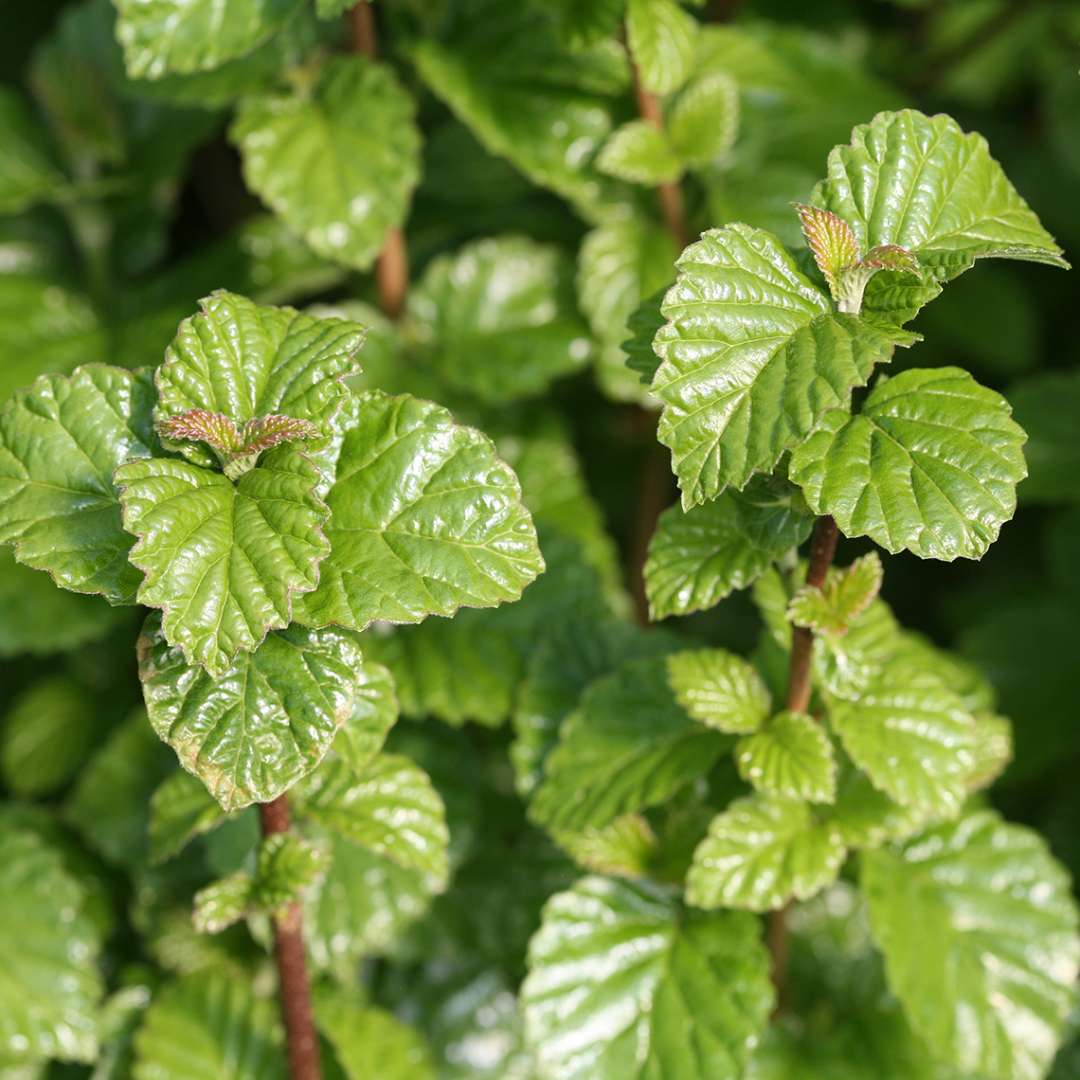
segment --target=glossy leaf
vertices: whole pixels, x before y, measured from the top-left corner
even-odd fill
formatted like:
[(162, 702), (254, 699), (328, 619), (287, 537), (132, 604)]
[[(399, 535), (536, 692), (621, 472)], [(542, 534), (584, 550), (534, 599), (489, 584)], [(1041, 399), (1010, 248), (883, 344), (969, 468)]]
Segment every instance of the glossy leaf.
[(622, 125), (608, 139), (597, 158), (597, 167), (607, 174), (629, 182), (649, 186), (677, 180), (682, 173), (682, 163), (663, 130), (644, 120), (634, 120)]
[(552, 897), (545, 910), (543, 924), (529, 947), (529, 975), (521, 991), (527, 1039), (536, 1053), (538, 1076), (544, 1080), (637, 1080), (675, 1075), (690, 1080), (734, 1080), (742, 1075), (750, 1048), (766, 1024), (773, 998), (768, 976), (768, 959), (755, 921), (741, 913), (704, 914), (685, 911), (667, 892), (649, 884), (587, 876), (571, 890)]
[(793, 899), (806, 900), (836, 879), (847, 851), (836, 826), (827, 820), (818, 820), (810, 807), (801, 800), (758, 794), (737, 800), (712, 820), (708, 834), (696, 850), (687, 878), (687, 901), (703, 908), (732, 907), (756, 911), (777, 910)]
[(932, 830), (898, 848), (864, 854), (861, 884), (868, 900), (872, 928), (884, 954), (889, 984), (900, 1000), (915, 1030), (939, 1056), (961, 1071), (1003, 1080), (1035, 1080), (1044, 1076), (1062, 1037), (1065, 1020), (1073, 1001), (1080, 954), (1076, 909), (1066, 872), (1051, 857), (1043, 841), (1028, 829), (1003, 823), (995, 813), (983, 811)]
[(135, 373), (99, 365), (88, 365), (68, 377), (43, 375), (32, 387), (15, 395), (0, 411), (0, 541), (14, 542), (17, 561), (51, 574), (58, 585), (79, 592), (99, 592), (113, 604), (133, 603), (140, 575), (127, 559), (133, 540), (121, 527), (120, 503), (113, 482), (113, 471), (125, 461), (149, 457), (157, 443), (152, 428), (153, 386), (148, 372)]
[(740, 740), (735, 755), (740, 775), (756, 789), (767, 794), (793, 798), (816, 803), (832, 803), (836, 793), (836, 763), (828, 736), (820, 724), (807, 714), (784, 711), (774, 716), (761, 730)]
[(179, 648), (168, 645), (161, 633), (159, 616), (150, 616), (138, 645), (143, 692), (153, 729), (175, 750), (182, 766), (200, 778), (226, 812), (273, 799), (315, 768), (353, 712), (357, 690), (356, 673), (362, 658), (351, 637), (334, 630), (314, 631), (296, 627), (269, 635), (256, 652), (242, 654), (216, 680), (200, 668), (187, 665)]
[(708, 727), (734, 734), (755, 732), (768, 717), (771, 703), (769, 691), (752, 665), (734, 654), (722, 649), (702, 649), (675, 653), (667, 658), (667, 675), (669, 684), (678, 702), (689, 715)]
[(627, 13), (627, 37), (630, 50), (643, 86), (652, 93), (667, 94), (679, 88), (686, 80), (693, 64), (696, 27), (696, 21), (679, 6), (678, 0), (628, 0)]
[(330, 58), (311, 86), (303, 91), (250, 96), (242, 100), (230, 134), (240, 151), (247, 185), (320, 255), (359, 269), (368, 268), (382, 247), (386, 231), (403, 224), (418, 177), (420, 141), (414, 122), (414, 104), (390, 68), (358, 56)]
[(980, 558), (996, 538), (1002, 524), (1012, 518), (1016, 504), (1016, 485), (1027, 475), (1022, 450), (1026, 435), (1010, 416), (1009, 406), (999, 394), (982, 386), (959, 368), (911, 369), (876, 385), (856, 417), (837, 410), (826, 415), (820, 429), (792, 453), (790, 473), (816, 513), (833, 515), (845, 536), (868, 536), (891, 553), (907, 550), (923, 558)]
[(335, 752), (355, 771), (361, 770), (381, 749), (390, 730), (398, 719), (398, 702), (393, 677), (385, 666), (365, 659), (357, 672), (356, 696), (352, 714), (339, 731), (334, 743)]
[(1005, 717), (989, 712), (975, 713), (975, 735), (973, 746), (975, 764), (967, 779), (968, 789), (975, 791), (988, 787), (1005, 771), (1013, 757), (1013, 731), (1011, 722)]
[(692, 80), (680, 93), (667, 115), (667, 133), (681, 160), (690, 165), (706, 165), (725, 156), (731, 149), (736, 139), (739, 125), (739, 99), (738, 86), (728, 74), (722, 71), (712, 71)]
[(845, 633), (851, 624), (871, 603), (880, 591), (883, 578), (883, 568), (879, 556), (872, 552), (857, 559), (842, 571), (830, 574), (823, 587), (804, 586), (797, 591), (788, 608), (788, 617), (794, 624), (822, 633), (837, 635)]

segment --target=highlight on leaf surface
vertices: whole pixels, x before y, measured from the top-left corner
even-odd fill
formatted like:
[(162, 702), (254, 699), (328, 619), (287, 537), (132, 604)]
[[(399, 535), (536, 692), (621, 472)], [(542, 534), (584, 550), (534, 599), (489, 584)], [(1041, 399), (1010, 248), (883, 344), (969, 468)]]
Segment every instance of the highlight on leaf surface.
[(879, 556), (872, 552), (857, 559), (846, 569), (830, 571), (823, 587), (803, 586), (798, 590), (788, 605), (788, 618), (796, 625), (829, 635), (845, 634), (851, 623), (869, 606), (879, 593), (883, 579), (883, 567)]

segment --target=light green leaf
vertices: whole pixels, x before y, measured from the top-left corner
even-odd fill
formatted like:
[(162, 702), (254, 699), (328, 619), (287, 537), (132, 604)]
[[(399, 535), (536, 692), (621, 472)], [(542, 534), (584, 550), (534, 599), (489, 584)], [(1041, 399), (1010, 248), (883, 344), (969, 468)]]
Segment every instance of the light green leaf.
[(122, 529), (120, 505), (113, 483), (113, 471), (126, 460), (149, 457), (157, 443), (152, 428), (153, 385), (148, 371), (134, 373), (100, 365), (87, 365), (68, 377), (44, 375), (30, 388), (15, 395), (0, 411), (0, 542), (14, 542), (17, 561), (50, 573), (57, 584), (72, 591), (101, 593), (113, 604), (133, 603), (140, 573), (127, 561), (133, 539)]
[(250, 96), (242, 99), (229, 135), (240, 150), (246, 184), (319, 254), (357, 269), (367, 269), (381, 249), (387, 230), (403, 224), (419, 174), (420, 138), (414, 121), (415, 103), (400, 85), (391, 68), (359, 56), (330, 58), (310, 88), (281, 93)]
[(868, 536), (893, 554), (905, 549), (925, 559), (981, 558), (1016, 508), (1016, 485), (1027, 475), (1022, 449), (1026, 436), (1010, 416), (1009, 406), (999, 394), (982, 386), (959, 368), (912, 369), (878, 382), (856, 417), (837, 410), (827, 415), (819, 429), (793, 453), (789, 472), (816, 513), (833, 515), (845, 536)]
[(341, 760), (330, 760), (313, 773), (297, 791), (296, 799), (304, 814), (320, 825), (406, 868), (422, 871), (432, 879), (434, 888), (444, 887), (448, 873), (447, 848), (449, 839), (443, 802), (424, 771), (404, 756), (383, 753), (377, 756), (357, 774)]
[(335, 485), (326, 498), (332, 514), (327, 533), (333, 552), (321, 565), (318, 589), (295, 604), (297, 620), (317, 625), (332, 623), (362, 629), (375, 620), (414, 624), (431, 614), (451, 616), (461, 607), (491, 607), (516, 598), (544, 568), (531, 518), (520, 501), (520, 490), (513, 472), (499, 461), (489, 440), (473, 429), (455, 425), (447, 411), (428, 402), (371, 392), (350, 399), (338, 422), (342, 434)]
[(835, 800), (837, 766), (830, 741), (822, 726), (811, 716), (801, 713), (784, 711), (773, 717), (761, 730), (740, 740), (734, 752), (740, 775), (756, 789), (764, 793), (818, 803), (831, 803)]
[(434, 368), (451, 385), (487, 402), (502, 403), (542, 393), (554, 379), (578, 369), (588, 360), (591, 349), (587, 329), (576, 309), (571, 263), (556, 247), (538, 244), (524, 237), (506, 236), (474, 242), (453, 254), (433, 259), (408, 298), (409, 335), (431, 352)]
[(735, 143), (739, 126), (739, 99), (738, 86), (729, 75), (721, 71), (713, 71), (694, 79), (682, 90), (667, 116), (668, 135), (675, 150), (683, 162), (692, 166), (702, 166), (724, 157)]
[(4, 1066), (53, 1058), (69, 1061), (93, 1062), (98, 1052), (97, 1007), (104, 991), (97, 965), (100, 942), (84, 911), (85, 891), (64, 869), (60, 855), (32, 832), (9, 821), (0, 822), (0, 951), (5, 959), (0, 969), (0, 1044)]
[(356, 674), (362, 658), (352, 638), (334, 630), (308, 630), (298, 627), (270, 634), (256, 652), (241, 654), (218, 679), (185, 662), (180, 648), (169, 646), (162, 636), (158, 614), (148, 618), (138, 645), (143, 692), (153, 730), (176, 751), (182, 765), (200, 779), (227, 813), (255, 802), (269, 802), (317, 766), (353, 710), (357, 691)]
[(664, 131), (645, 120), (634, 120), (626, 123), (613, 132), (597, 157), (597, 168), (609, 175), (632, 183), (650, 186), (677, 180), (682, 174), (682, 164)]
[(639, 878), (648, 876), (659, 846), (656, 834), (646, 817), (639, 814), (626, 814), (600, 828), (589, 827), (579, 832), (558, 833), (555, 838), (561, 847), (584, 869), (598, 874), (617, 875)]
[(270, 1001), (255, 997), (250, 982), (221, 972), (194, 974), (164, 985), (155, 995), (135, 1040), (136, 1053), (132, 1080), (201, 1080), (212, 1077), (233, 1080), (285, 1080), (285, 1057), (275, 1008)]
[(799, 800), (758, 794), (737, 800), (712, 820), (707, 837), (699, 844), (687, 877), (687, 901), (703, 908), (734, 907), (758, 912), (782, 908), (792, 899), (806, 900), (836, 879), (847, 852), (836, 825), (816, 819), (809, 805)]
[(236, 872), (199, 890), (194, 897), (192, 918), (194, 929), (200, 934), (217, 934), (240, 921), (246, 914), (250, 905), (253, 887), (253, 877), (245, 872)]
[(852, 315), (832, 313), (829, 300), (800, 272), (791, 256), (772, 235), (740, 224), (709, 231), (682, 253), (676, 264), (679, 273), (661, 308), (668, 321), (653, 343), (662, 360), (651, 389), (664, 405), (657, 438), (670, 448), (685, 510), (714, 498), (730, 485), (741, 489), (756, 472), (771, 471), (783, 452), (797, 445), (818, 426), (830, 408), (847, 408), (853, 388), (865, 384), (875, 364), (888, 361), (896, 344), (911, 344), (912, 337), (867, 323)]
[(855, 700), (832, 700), (829, 709), (829, 720), (855, 764), (867, 774), (873, 784), (903, 806), (949, 816), (957, 814), (966, 796), (966, 781), (975, 768), (974, 744), (976, 729), (973, 717), (958, 694), (934, 672), (902, 658), (886, 665)]
[(51, 199), (62, 193), (67, 181), (56, 162), (45, 126), (20, 93), (11, 87), (0, 87), (0, 214), (16, 214), (28, 209), (37, 203)]
[(695, 19), (681, 8), (676, 0), (628, 0), (627, 17), (627, 38), (631, 54), (638, 69), (638, 76), (646, 89), (657, 94), (668, 94), (678, 89), (686, 80), (693, 66), (697, 24)]
[(114, 0), (119, 14), (116, 31), (118, 39), (123, 47), (127, 72), (133, 78), (158, 79), (170, 72), (185, 73), (210, 70), (231, 59), (245, 55), (268, 39), (299, 6), (299, 0), (231, 0), (227, 6), (211, 0)]
[(390, 730), (398, 719), (398, 702), (393, 678), (389, 670), (381, 664), (365, 660), (357, 672), (356, 698), (352, 714), (339, 731), (334, 743), (335, 752), (355, 771), (361, 770), (381, 749)]
[(974, 715), (975, 725), (975, 737), (973, 743), (974, 767), (966, 780), (969, 791), (976, 791), (990, 786), (1005, 770), (1013, 759), (1013, 745), (1012, 724), (1007, 718), (988, 712), (979, 712)]
[[(822, 691), (834, 697), (857, 701), (886, 666), (899, 658), (905, 647), (905, 639), (891, 610), (882, 600), (876, 600), (860, 615), (855, 618), (846, 633), (839, 635), (818, 634), (814, 637), (812, 660), (814, 681)], [(932, 663), (917, 666), (935, 667)]]
[(901, 806), (873, 785), (867, 775), (852, 765), (846, 756), (841, 755), (835, 802), (825, 810), (825, 819), (836, 827), (844, 843), (851, 849), (877, 848), (887, 841), (904, 840), (919, 830), (932, 816), (924, 810), (915, 810)]
[(587, 876), (570, 891), (555, 895), (546, 906), (542, 926), (529, 945), (529, 974), (521, 991), (527, 1042), (536, 1055), (541, 1080), (648, 1080), (665, 1075), (687, 1080), (735, 1080), (742, 1076), (750, 1048), (764, 1028), (773, 1002), (766, 955), (756, 921), (742, 913), (705, 914), (685, 911), (666, 891), (652, 885)]
[(1080, 426), (1075, 422), (1080, 410), (1080, 371), (1043, 372), (1014, 384), (1009, 389), (1008, 400), (1012, 406), (1015, 419), (1030, 436), (1024, 450), (1030, 475), (1020, 488), (1021, 499), (1033, 503), (1080, 502)]
[(678, 702), (690, 716), (711, 728), (734, 734), (743, 734), (757, 731), (768, 716), (771, 704), (769, 691), (752, 665), (734, 654), (722, 649), (701, 649), (675, 653), (667, 658), (667, 679)]
[(880, 558), (874, 551), (855, 560), (844, 570), (829, 574), (823, 587), (804, 586), (797, 591), (788, 608), (788, 619), (796, 625), (834, 636), (845, 634), (851, 623), (861, 615), (876, 597), (882, 585), (883, 569)]
[(162, 630), (168, 642), (179, 646), (190, 663), (203, 665), (212, 675), (222, 675), (239, 652), (251, 652), (261, 644), (268, 630), (290, 625), (294, 594), (313, 590), (319, 582), (319, 562), (331, 548), (322, 530), (329, 512), (315, 491), (322, 474), (302, 452), (287, 444), (264, 455), (258, 466), (243, 474), (234, 484), (224, 475), (178, 459), (154, 458), (130, 463), (115, 471), (126, 530), (140, 539), (129, 555), (132, 563), (147, 573), (137, 595), (141, 603), (162, 609)]
[(226, 820), (225, 814), (199, 778), (183, 770), (176, 770), (157, 787), (150, 800), (149, 838), (151, 859), (155, 862), (162, 862), (175, 856), (194, 838), (215, 828)]
[(644, 570), (645, 587), (650, 609), (650, 618), (657, 619), (709, 609), (733, 591), (750, 585), (775, 561), (807, 539), (813, 524), (796, 490), (787, 484), (754, 481), (742, 492), (726, 491), (710, 502), (685, 511), (678, 504), (662, 513), (650, 542)]
[(316, 0), (316, 12), (320, 18), (329, 19), (334, 18), (342, 14), (354, 6), (353, 0)]
[(328, 855), (324, 848), (293, 833), (276, 833), (264, 838), (260, 844), (252, 894), (252, 903), (255, 910), (276, 915), (290, 905), (298, 902), (324, 877), (328, 864)]
[(547, 776), (534, 795), (529, 811), (536, 821), (554, 830), (579, 830), (588, 826), (601, 827), (623, 814), (663, 803), (680, 789), (707, 773), (729, 745), (728, 739), (691, 719), (680, 707), (668, 685), (666, 663), (663, 657), (628, 662), (612, 675), (594, 682), (582, 697), (579, 708), (563, 722), (559, 742), (547, 759)]
[(1076, 910), (1067, 873), (1051, 857), (1042, 839), (1028, 829), (1003, 823), (995, 813), (983, 811), (920, 835), (901, 847), (864, 854), (861, 884), (868, 901), (873, 932), (884, 954), (889, 984), (903, 1005), (913, 1027), (936, 1054), (959, 1070), (1001, 1080), (1037, 1080), (1045, 1075), (1061, 1039), (1067, 1016), (1074, 1000), (1080, 950)]

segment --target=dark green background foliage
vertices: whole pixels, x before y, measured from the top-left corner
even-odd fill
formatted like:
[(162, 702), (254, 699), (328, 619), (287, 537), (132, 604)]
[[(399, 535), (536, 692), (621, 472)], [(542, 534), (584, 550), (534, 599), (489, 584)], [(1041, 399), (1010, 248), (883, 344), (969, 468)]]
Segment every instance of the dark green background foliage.
[[(1072, 0), (377, 0), (378, 63), (358, 57), (336, 0), (230, 0), (227, 24), (173, 35), (164, 22), (172, 0), (42, 0), (13, 6), (0, 42), (0, 404), (41, 377), (93, 363), (157, 368), (183, 321), (215, 290), (350, 321), (290, 323), (289, 335), (336, 326), (340, 340), (309, 363), (318, 383), (349, 372), (354, 322), (368, 328), (342, 413), (336, 488), (311, 494), (312, 465), (293, 445), (268, 450), (275, 469), (298, 477), (308, 516), (294, 581), (268, 575), (255, 627), (191, 628), (170, 607), (169, 557), (118, 526), (119, 562), (97, 565), (58, 552), (64, 529), (0, 550), (0, 1077), (252, 1080), (284, 1076), (267, 913), (302, 894), (326, 1076), (388, 1080), (1080, 1080), (1080, 1044), (1069, 989), (1034, 988), (1031, 1027), (956, 1033), (956, 996), (994, 988), (970, 953), (954, 955), (960, 990), (937, 1001), (948, 973), (928, 974), (896, 945), (935, 928), (918, 916), (924, 862), (993, 925), (992, 942), (1034, 980), (1075, 953), (1073, 879), (1080, 875), (1080, 340), (1076, 274), (989, 258), (952, 283), (905, 327), (922, 335), (888, 370), (962, 368), (1007, 399), (1028, 437), (1017, 511), (981, 560), (936, 561), (932, 543), (886, 557), (882, 596), (908, 634), (874, 688), (882, 700), (917, 685), (922, 664), (944, 673), (938, 715), (979, 720), (962, 769), (943, 757), (884, 763), (867, 753), (859, 771), (859, 716), (844, 702), (845, 663), (873, 663), (875, 643), (895, 630), (887, 607), (874, 602), (814, 674), (833, 693), (831, 742), (808, 717), (785, 713), (786, 582), (773, 570), (810, 533), (784, 482), (756, 477), (746, 500), (719, 495), (776, 461), (725, 464), (731, 475), (683, 480), (683, 514), (655, 396), (660, 297), (674, 279), (679, 246), (651, 188), (678, 182), (683, 196), (686, 239), (739, 221), (780, 238), (817, 280), (791, 203), (808, 201), (832, 148), (883, 109), (946, 113), (987, 138), (994, 158), (1074, 264), (1080, 258), (1080, 5)], [(506, 516), (522, 546), (439, 596), (406, 581), (391, 598), (366, 594), (349, 535), (370, 526), (370, 491), (406, 488), (392, 461), (357, 477), (381, 435), (395, 424)], [(303, 697), (311, 743), (230, 746), (207, 766), (198, 688), (278, 679)], [(123, 525), (146, 534), (140, 485), (162, 470), (204, 475), (216, 459), (192, 443), (165, 442), (131, 418)], [(721, 885), (701, 872), (702, 854), (737, 856), (748, 832), (804, 844), (774, 885)], [(783, 1013), (763, 1036), (773, 999), (757, 916), (795, 896)], [(381, 313), (375, 268), (388, 229), (403, 228), (412, 281), (401, 316)], [(252, 805), (292, 785), (299, 828), (286, 842), (261, 846)], [(768, 788), (754, 770), (782, 738), (813, 775)], [(644, 88), (661, 97), (667, 129), (639, 120), (623, 40), (631, 45)], [(273, 411), (321, 422), (328, 402), (311, 396), (233, 416), (238, 422)], [(875, 360), (910, 340), (883, 316), (859, 347)], [(718, 561), (683, 595), (679, 562), (697, 541)], [(729, 713), (694, 698), (706, 678), (729, 680), (740, 708)], [(606, 1007), (630, 1009), (599, 1044), (570, 1045)], [(206, 325), (232, 326), (245, 302), (221, 293), (208, 302)], [(200, 346), (177, 339), (158, 407), (181, 411), (165, 385)], [(991, 791), (1002, 731), (994, 712), (1012, 720), (1013, 755)], [(812, 503), (814, 453), (801, 446), (790, 467)], [(646, 545), (663, 510), (647, 603), (640, 583)], [(165, 617), (55, 587), (61, 584), (166, 609)], [(929, 815), (916, 821), (910, 787), (930, 774)], [(868, 539), (840, 540), (842, 567), (874, 549)], [(968, 800), (959, 824), (934, 824), (918, 841), (906, 837)], [(92, 376), (151, 395), (148, 376)], [(1016, 914), (1007, 903), (1026, 888), (1036, 903)], [(256, 468), (235, 489), (258, 501)], [(14, 467), (0, 455), (0, 505)], [(809, 825), (809, 802), (837, 804)], [(0, 539), (19, 535), (9, 510)]]

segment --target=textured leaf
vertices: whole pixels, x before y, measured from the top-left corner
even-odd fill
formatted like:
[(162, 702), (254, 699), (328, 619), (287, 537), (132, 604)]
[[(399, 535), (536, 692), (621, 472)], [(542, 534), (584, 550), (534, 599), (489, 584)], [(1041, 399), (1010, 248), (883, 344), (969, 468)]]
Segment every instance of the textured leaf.
[(304, 91), (250, 96), (241, 101), (230, 135), (240, 150), (246, 184), (319, 254), (357, 269), (366, 269), (381, 249), (387, 230), (403, 224), (419, 174), (420, 139), (414, 121), (414, 101), (400, 86), (391, 68), (357, 56), (328, 59), (314, 85)]
[(739, 93), (735, 81), (725, 72), (713, 71), (692, 80), (681, 92), (667, 116), (668, 135), (679, 157), (689, 165), (705, 165), (722, 158), (731, 150), (737, 136), (739, 124)]
[(651, 385), (661, 361), (653, 349), (653, 342), (656, 334), (666, 321), (661, 312), (662, 301), (667, 289), (663, 288), (642, 300), (627, 319), (626, 332), (631, 336), (621, 344), (626, 357), (625, 363), (630, 370), (637, 373), (642, 384), (647, 387)]
[(139, 578), (138, 571), (127, 562), (132, 540), (121, 528), (119, 501), (113, 483), (113, 471), (126, 460), (149, 456), (156, 444), (151, 425), (153, 390), (150, 375), (92, 364), (68, 376), (43, 376), (29, 389), (16, 394), (0, 412), (0, 541), (14, 542), (16, 559), (25, 565), (48, 571), (59, 585), (77, 592), (99, 592), (113, 604), (132, 603)]
[(576, 310), (571, 265), (557, 249), (520, 237), (508, 236), (474, 242), (455, 254), (434, 259), (408, 297), (409, 333), (432, 351), (435, 370), (450, 384), (485, 401), (499, 403), (542, 393), (553, 379), (576, 370), (589, 358), (588, 331)]
[(542, 926), (529, 947), (529, 973), (522, 990), (527, 1042), (536, 1052), (539, 1077), (549, 1080), (640, 1080), (672, 1075), (689, 1080), (734, 1080), (742, 1075), (750, 1047), (764, 1028), (774, 998), (768, 977), (768, 959), (755, 921), (742, 913), (704, 914), (686, 911), (658, 887), (590, 876), (548, 902)]
[(612, 134), (597, 157), (597, 168), (609, 175), (632, 183), (650, 186), (677, 180), (682, 174), (682, 163), (663, 130), (644, 120), (626, 122)]
[(150, 803), (149, 837), (151, 859), (156, 862), (162, 862), (176, 855), (194, 838), (215, 828), (226, 819), (222, 810), (198, 777), (177, 769), (154, 790)]
[(759, 794), (738, 800), (714, 818), (706, 838), (698, 846), (687, 879), (687, 901), (704, 908), (731, 907), (760, 911), (780, 909), (793, 899), (806, 900), (836, 879), (847, 851), (837, 828), (830, 822), (816, 820), (810, 806), (798, 800)]
[(949, 816), (957, 814), (966, 796), (965, 781), (975, 768), (974, 745), (976, 730), (973, 717), (958, 694), (931, 671), (903, 660), (887, 664), (859, 697), (851, 701), (834, 700), (829, 707), (829, 720), (855, 764), (866, 772), (873, 784), (901, 805)]
[(140, 539), (128, 556), (146, 575), (137, 595), (141, 603), (162, 609), (162, 631), (169, 642), (179, 646), (190, 663), (203, 665), (213, 675), (222, 675), (238, 653), (257, 649), (268, 630), (287, 626), (291, 620), (294, 595), (314, 589), (319, 581), (318, 563), (331, 549), (322, 529), (329, 515), (316, 490), (322, 475), (307, 457), (287, 445), (266, 455), (259, 466), (241, 475), (235, 484), (222, 474), (176, 459), (155, 458), (130, 463), (115, 471), (126, 529)]
[(997, 537), (1001, 525), (1012, 517), (1016, 503), (1016, 485), (1027, 474), (1022, 451), (1025, 436), (1001, 396), (975, 382), (967, 373), (957, 368), (911, 369), (876, 385), (856, 417), (837, 410), (827, 415), (820, 429), (792, 453), (790, 472), (816, 513), (833, 515), (845, 536), (868, 536), (893, 554), (906, 549), (921, 557), (950, 561), (958, 557), (980, 558)]
[(817, 426), (830, 408), (847, 408), (853, 387), (864, 385), (876, 363), (890, 360), (894, 346), (913, 340), (845, 314), (832, 314), (828, 299), (798, 270), (792, 258), (772, 235), (740, 224), (710, 231), (684, 251), (677, 262), (678, 277), (661, 308), (668, 321), (653, 343), (662, 360), (651, 389), (664, 405), (658, 431), (658, 439), (670, 448), (685, 510), (714, 498), (730, 485), (740, 488), (757, 472), (771, 470), (783, 452), (797, 445)]
[(359, 771), (380, 751), (390, 730), (398, 719), (398, 703), (393, 677), (387, 668), (380, 664), (365, 660), (358, 669), (355, 703), (352, 714), (339, 731), (334, 743), (335, 752), (355, 771)]
[(867, 853), (862, 862), (862, 887), (867, 897), (874, 934), (884, 953), (889, 982), (915, 1029), (935, 1053), (964, 1073), (976, 1073), (1000, 1080), (1035, 1080), (1044, 1076), (1062, 1037), (1065, 1019), (1074, 1000), (1080, 950), (1076, 909), (1066, 872), (1051, 857), (1042, 839), (1027, 829), (1003, 823), (993, 812), (979, 812), (921, 835), (900, 848)]
[(569, 830), (603, 826), (622, 814), (660, 804), (709, 770), (730, 743), (723, 736), (693, 721), (680, 707), (668, 685), (665, 659), (659, 657), (629, 662), (612, 675), (594, 682), (583, 696), (579, 707), (562, 725), (559, 742), (547, 759), (547, 776), (535, 794), (529, 811), (536, 821), (552, 829)]
[(406, 868), (422, 871), (441, 886), (445, 884), (448, 872), (447, 847), (449, 839), (443, 803), (426, 773), (407, 758), (394, 754), (379, 754), (357, 774), (342, 761), (330, 760), (310, 777), (298, 791), (297, 798), (305, 814), (319, 824)]
[(1030, 437), (1024, 449), (1030, 475), (1020, 488), (1021, 499), (1034, 503), (1080, 502), (1080, 431), (1075, 421), (1080, 409), (1080, 373), (1073, 371), (1040, 373), (1013, 385), (1007, 394), (1016, 419)]
[(773, 717), (761, 730), (740, 740), (735, 755), (740, 775), (756, 789), (764, 793), (818, 803), (831, 803), (835, 799), (837, 766), (829, 739), (821, 725), (809, 715), (784, 711)]
[(246, 913), (250, 903), (253, 886), (251, 874), (238, 872), (203, 888), (194, 895), (192, 920), (195, 930), (202, 934), (217, 934), (240, 921)]
[(226, 61), (248, 53), (272, 35), (298, 7), (298, 0), (231, 0), (227, 6), (211, 0), (114, 0), (119, 14), (116, 32), (123, 49), (128, 73), (133, 78), (158, 79), (170, 72), (187, 73), (212, 69)]
[(0, 213), (7, 214), (19, 213), (60, 193), (66, 184), (66, 179), (55, 160), (50, 147), (47, 129), (19, 92), (9, 87), (0, 88), (0, 200)]
[(252, 900), (257, 910), (275, 914), (291, 904), (299, 901), (305, 893), (322, 879), (327, 868), (328, 860), (326, 851), (319, 846), (292, 833), (279, 833), (264, 838), (260, 843)]
[(838, 635), (845, 633), (851, 624), (871, 603), (880, 591), (883, 578), (883, 568), (879, 556), (873, 551), (856, 560), (841, 572), (829, 574), (823, 587), (804, 586), (796, 592), (788, 608), (788, 617), (794, 624), (827, 634)]
[(161, 634), (159, 616), (150, 615), (139, 642), (140, 677), (151, 723), (158, 735), (174, 749), (184, 768), (200, 778), (227, 813), (253, 803), (270, 801), (316, 767), (353, 711), (357, 691), (356, 672), (362, 660), (351, 637), (332, 630), (314, 631), (296, 627), (269, 635), (255, 653), (243, 654), (216, 680), (200, 669), (186, 664), (179, 648), (169, 646)]
[(905, 840), (919, 830), (931, 816), (925, 811), (903, 807), (873, 785), (866, 774), (854, 767), (843, 755), (839, 767), (835, 803), (825, 811), (825, 819), (836, 827), (844, 843), (851, 849), (877, 848), (887, 841)]
[(430, 614), (450, 616), (461, 607), (490, 607), (515, 598), (544, 569), (530, 516), (521, 503), (519, 487), (513, 472), (499, 461), (489, 440), (473, 429), (457, 426), (443, 408), (405, 396), (395, 398), (373, 391), (351, 399), (338, 422), (343, 435), (337, 463), (337, 481), (327, 498), (332, 515), (327, 531), (333, 553), (321, 564), (318, 590), (295, 603), (297, 619), (317, 625), (335, 623), (361, 630), (374, 620), (414, 624)]
[(62, 1060), (92, 1062), (98, 1051), (97, 1007), (104, 988), (97, 967), (99, 941), (83, 910), (85, 895), (81, 886), (64, 870), (60, 855), (29, 830), (20, 828), (13, 821), (0, 821), (0, 950), (5, 958), (0, 970), (0, 1044), (4, 1066), (56, 1057)]
[(580, 832), (559, 833), (556, 838), (561, 847), (584, 869), (595, 873), (640, 878), (649, 876), (652, 862), (657, 853), (658, 840), (648, 820), (640, 814), (626, 814), (600, 828), (587, 828)]
[(213, 1076), (233, 1080), (284, 1080), (285, 1072), (281, 1035), (272, 1002), (256, 998), (249, 982), (219, 972), (196, 974), (167, 984), (156, 993), (137, 1036), (133, 1080), (202, 1080)]
[(988, 787), (996, 780), (1012, 761), (1013, 753), (1012, 723), (1006, 718), (989, 712), (975, 713), (975, 735), (973, 746), (975, 764), (967, 779), (967, 787), (973, 791)]
[(832, 212), (803, 204), (796, 205), (803, 233), (816, 263), (828, 283), (834, 299), (838, 299), (838, 285), (842, 273), (858, 263), (860, 256), (858, 241), (850, 225)]
[(734, 654), (721, 649), (703, 649), (675, 653), (667, 658), (667, 675), (669, 684), (679, 703), (692, 717), (709, 727), (733, 734), (743, 734), (756, 731), (768, 717), (771, 703), (769, 691), (752, 665)]
[(693, 17), (684, 11), (676, 0), (628, 0), (627, 15), (627, 39), (641, 82), (646, 89), (658, 94), (668, 94), (678, 89), (686, 80), (692, 68), (697, 25)]
[(649, 546), (644, 572), (645, 586), (652, 620), (711, 608), (735, 589), (744, 588), (761, 575), (770, 565), (806, 539), (813, 524), (793, 487), (765, 482), (754, 482), (742, 493), (726, 491), (712, 501), (685, 511), (677, 504), (661, 514)]

